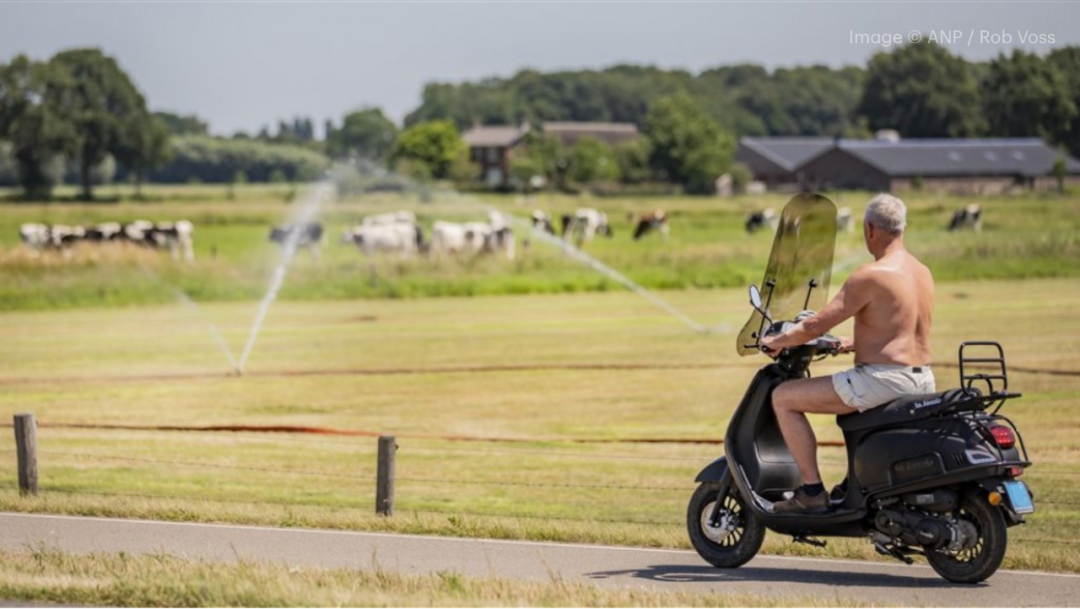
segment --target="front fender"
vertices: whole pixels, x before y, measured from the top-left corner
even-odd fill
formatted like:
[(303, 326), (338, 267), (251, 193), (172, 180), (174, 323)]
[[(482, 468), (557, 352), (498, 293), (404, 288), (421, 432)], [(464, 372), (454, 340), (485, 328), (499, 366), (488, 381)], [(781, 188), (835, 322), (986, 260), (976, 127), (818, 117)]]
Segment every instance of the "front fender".
[(695, 482), (720, 482), (728, 472), (728, 465), (726, 457), (720, 457), (704, 468), (695, 478)]

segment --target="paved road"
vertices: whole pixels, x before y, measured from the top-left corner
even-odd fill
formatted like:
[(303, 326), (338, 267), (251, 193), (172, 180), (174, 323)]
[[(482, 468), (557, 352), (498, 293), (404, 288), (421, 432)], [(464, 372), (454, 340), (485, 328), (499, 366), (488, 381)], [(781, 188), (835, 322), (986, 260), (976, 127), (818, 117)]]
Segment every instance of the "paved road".
[(416, 574), (452, 571), (465, 575), (545, 580), (555, 577), (602, 586), (652, 588), (660, 590), (702, 592), (738, 592), (790, 596), (811, 595), (828, 598), (854, 598), (888, 605), (907, 604), (942, 606), (1076, 606), (1080, 601), (1080, 576), (1025, 572), (999, 572), (987, 583), (975, 586), (957, 586), (940, 579), (927, 567), (887, 563), (762, 556), (737, 570), (723, 571), (708, 566), (692, 551), (681, 551), (312, 530), (0, 513), (0, 550), (18, 550), (38, 543), (68, 552), (163, 552), (182, 557), (230, 561), (241, 558), (305, 566), (370, 569), (376, 565), (384, 569)]

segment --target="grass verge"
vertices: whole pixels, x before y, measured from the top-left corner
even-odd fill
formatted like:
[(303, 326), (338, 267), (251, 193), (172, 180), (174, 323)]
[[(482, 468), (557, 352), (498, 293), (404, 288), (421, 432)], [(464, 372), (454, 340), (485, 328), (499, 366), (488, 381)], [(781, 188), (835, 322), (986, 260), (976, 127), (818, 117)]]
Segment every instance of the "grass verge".
[(256, 562), (225, 563), (184, 560), (167, 555), (140, 556), (99, 554), (76, 555), (37, 548), (22, 553), (0, 553), (0, 598), (38, 602), (135, 607), (258, 607), (401, 606), (424, 607), (456, 606), (629, 607), (850, 607), (873, 606), (837, 596), (826, 598), (725, 594), (668, 593), (642, 589), (611, 589), (559, 580), (533, 582), (494, 578), (469, 578), (450, 572), (419, 576), (402, 575), (379, 570), (372, 572), (349, 570), (304, 569)]

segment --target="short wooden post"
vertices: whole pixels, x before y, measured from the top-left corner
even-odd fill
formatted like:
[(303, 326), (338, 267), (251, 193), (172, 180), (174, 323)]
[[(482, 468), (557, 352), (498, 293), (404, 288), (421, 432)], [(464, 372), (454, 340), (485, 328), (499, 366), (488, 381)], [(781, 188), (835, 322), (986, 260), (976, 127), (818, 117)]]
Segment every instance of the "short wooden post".
[(17, 453), (17, 462), (19, 489), (21, 494), (27, 494), (36, 495), (38, 491), (38, 478), (36, 428), (36, 420), (33, 413), (21, 413), (14, 416), (14, 429)]
[(376, 514), (388, 516), (393, 516), (396, 451), (397, 447), (395, 436), (379, 436), (378, 441), (378, 456), (376, 502)]

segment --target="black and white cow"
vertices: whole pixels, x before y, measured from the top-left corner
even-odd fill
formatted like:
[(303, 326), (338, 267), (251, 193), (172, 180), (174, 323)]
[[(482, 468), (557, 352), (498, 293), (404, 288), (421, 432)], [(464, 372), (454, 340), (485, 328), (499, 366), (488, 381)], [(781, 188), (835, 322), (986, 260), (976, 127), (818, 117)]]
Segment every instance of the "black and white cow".
[(117, 222), (110, 222), (106, 223), (102, 223), (86, 229), (84, 239), (90, 242), (98, 243), (120, 241), (124, 236), (123, 225)]
[(396, 253), (405, 258), (410, 258), (421, 248), (422, 236), (418, 226), (399, 222), (400, 223), (362, 225), (346, 229), (343, 233), (342, 241), (354, 245), (368, 256), (381, 253)]
[(552, 224), (550, 216), (545, 211), (537, 209), (533, 211), (531, 216), (532, 228), (539, 231), (545, 232), (551, 235), (555, 235), (555, 231)]
[(192, 223), (186, 220), (156, 223), (139, 219), (123, 225), (122, 230), (122, 239), (138, 245), (155, 249), (168, 249), (175, 260), (181, 256), (188, 262), (194, 261), (193, 240), (194, 227)]
[(774, 233), (777, 228), (779, 219), (775, 212), (772, 208), (767, 208), (763, 210), (755, 212), (749, 215), (745, 223), (745, 228), (746, 232), (752, 234), (768, 226)]
[(37, 223), (28, 223), (20, 226), (20, 240), (28, 247), (37, 252), (44, 250), (66, 251), (72, 246), (84, 238), (87, 230), (79, 226), (57, 225), (48, 225)]
[(639, 240), (650, 232), (655, 231), (659, 233), (663, 238), (665, 242), (669, 235), (669, 229), (668, 218), (666, 214), (663, 210), (654, 210), (641, 215), (638, 220), (636, 228), (633, 236), (634, 240)]
[(485, 238), (483, 250), (489, 253), (503, 252), (508, 260), (513, 260), (515, 256), (515, 238), (509, 218), (500, 212), (492, 210), (488, 214), (488, 227), (489, 231)]
[(307, 249), (314, 260), (318, 260), (324, 231), (322, 224), (317, 222), (302, 224), (288, 224), (272, 227), (269, 236), (270, 241), (278, 244), (283, 250), (292, 240), (293, 246), (296, 250), (303, 248)]
[(175, 259), (181, 255), (188, 261), (194, 260), (193, 245), (193, 224), (188, 221), (153, 223), (146, 220), (136, 220), (126, 224), (111, 222), (99, 224), (88, 228), (80, 226), (34, 224), (25, 224), (20, 227), (20, 237), (24, 244), (35, 250), (51, 249), (67, 252), (74, 244), (82, 242), (97, 244), (111, 242), (125, 242), (156, 249), (169, 249)]
[(581, 208), (576, 210), (573, 216), (563, 216), (563, 239), (572, 236), (578, 245), (591, 241), (595, 236), (600, 235), (611, 238), (613, 234), (606, 213), (590, 208)]
[(980, 204), (970, 204), (963, 209), (955, 211), (948, 227), (948, 231), (971, 229), (977, 232), (981, 232), (982, 220), (982, 212)]
[(51, 247), (50, 228), (48, 225), (37, 223), (25, 223), (20, 226), (20, 239), (26, 246), (35, 251), (39, 251)]

